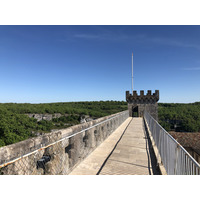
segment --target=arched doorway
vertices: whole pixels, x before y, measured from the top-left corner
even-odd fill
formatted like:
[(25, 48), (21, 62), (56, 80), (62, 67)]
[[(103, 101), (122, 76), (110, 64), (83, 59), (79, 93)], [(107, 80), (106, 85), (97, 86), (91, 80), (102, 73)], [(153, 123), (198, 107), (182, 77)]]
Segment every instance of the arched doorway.
[(139, 117), (138, 108), (138, 106), (134, 106), (136, 107), (133, 107), (132, 112), (132, 117)]

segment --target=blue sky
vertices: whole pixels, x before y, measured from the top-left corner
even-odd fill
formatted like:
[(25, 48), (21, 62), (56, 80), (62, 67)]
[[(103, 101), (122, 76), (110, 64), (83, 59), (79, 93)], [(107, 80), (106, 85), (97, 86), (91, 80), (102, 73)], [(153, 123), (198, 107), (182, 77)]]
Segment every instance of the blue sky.
[(1, 76), (0, 81), (0, 102), (34, 103), (55, 102), (80, 101), (119, 100), (125, 100), (125, 90), (131, 90), (131, 56), (133, 50), (134, 58), (134, 90), (146, 90), (144, 91), (160, 89), (160, 102), (184, 103), (191, 102), (200, 101), (200, 26), (138, 26), (134, 25), (128, 26), (32, 26), (0, 26), (0, 72)]

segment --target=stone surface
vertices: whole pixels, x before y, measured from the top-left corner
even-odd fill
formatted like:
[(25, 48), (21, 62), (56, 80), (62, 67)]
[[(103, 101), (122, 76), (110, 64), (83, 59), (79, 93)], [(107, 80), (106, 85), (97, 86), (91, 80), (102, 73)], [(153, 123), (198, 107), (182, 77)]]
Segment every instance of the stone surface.
[(49, 114), (45, 113), (47, 114), (42, 114), (33, 113), (29, 114), (25, 114), (31, 118), (32, 117), (36, 119), (37, 119), (37, 121), (45, 120), (50, 121), (54, 118), (58, 118), (62, 116), (63, 116), (63, 115), (59, 113)]
[[(125, 111), (108, 116), (97, 119), (86, 123), (73, 126), (69, 128), (55, 131), (14, 144), (10, 145), (0, 148), (0, 174), (66, 174), (70, 173), (71, 170), (84, 159), (112, 133), (116, 129), (128, 118), (128, 111)], [(44, 166), (39, 165), (38, 162), (43, 156), (49, 156), (51, 159), (43, 164)], [(89, 128), (88, 130), (84, 131), (82, 130)]]
[(150, 162), (150, 158), (148, 156), (148, 151), (147, 140), (144, 132), (143, 119), (141, 118), (133, 118), (131, 122), (120, 141), (119, 142), (116, 148), (112, 154), (109, 158), (105, 165), (102, 169), (100, 173), (100, 175), (147, 175), (152, 174), (152, 167)]
[(143, 90), (141, 90), (140, 93), (140, 95), (137, 94), (137, 91), (133, 91), (133, 94), (130, 94), (129, 91), (126, 91), (126, 100), (128, 103), (129, 115), (130, 117), (134, 117), (134, 112), (136, 112), (138, 113), (138, 117), (143, 117), (145, 109), (154, 119), (158, 120), (158, 107), (157, 102), (159, 99), (159, 90), (156, 90), (155, 93), (151, 94), (151, 90), (148, 90), (147, 94), (145, 96)]
[(100, 169), (100, 168), (107, 157), (110, 153), (121, 136), (123, 132), (126, 128), (131, 119), (130, 117), (119, 127), (100, 145), (84, 160), (68, 175), (96, 175)]
[(72, 175), (94, 175), (98, 173), (101, 175), (146, 175), (153, 174), (151, 162), (149, 156), (149, 147), (147, 143), (147, 139), (145, 134), (143, 120), (142, 118), (132, 118), (130, 117), (115, 131), (94, 151), (81, 163), (69, 174)]

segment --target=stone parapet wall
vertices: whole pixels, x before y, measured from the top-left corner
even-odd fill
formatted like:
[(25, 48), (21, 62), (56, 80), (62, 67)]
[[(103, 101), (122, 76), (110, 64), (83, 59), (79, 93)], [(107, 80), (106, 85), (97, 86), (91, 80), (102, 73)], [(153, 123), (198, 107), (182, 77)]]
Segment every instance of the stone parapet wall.
[(129, 117), (128, 111), (124, 111), (116, 114), (100, 118), (96, 120), (73, 126), (68, 128), (55, 131), (14, 144), (3, 147), (0, 148), (0, 174), (32, 174), (36, 175), (47, 174), (67, 174), (71, 172), (74, 167), (78, 164), (85, 158), (100, 144), (116, 129)]

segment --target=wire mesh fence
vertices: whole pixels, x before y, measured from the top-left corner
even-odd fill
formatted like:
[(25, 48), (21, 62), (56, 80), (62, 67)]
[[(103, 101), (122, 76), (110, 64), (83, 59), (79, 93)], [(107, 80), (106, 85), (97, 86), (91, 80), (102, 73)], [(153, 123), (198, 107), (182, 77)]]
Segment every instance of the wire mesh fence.
[(75, 166), (79, 163), (110, 135), (113, 131), (121, 125), (129, 116), (128, 111), (124, 111), (113, 115), (109, 116), (71, 127), (61, 130), (52, 132), (39, 137), (33, 138), (14, 144), (10, 145), (0, 148), (0, 174), (3, 175), (60, 175), (69, 174)]

